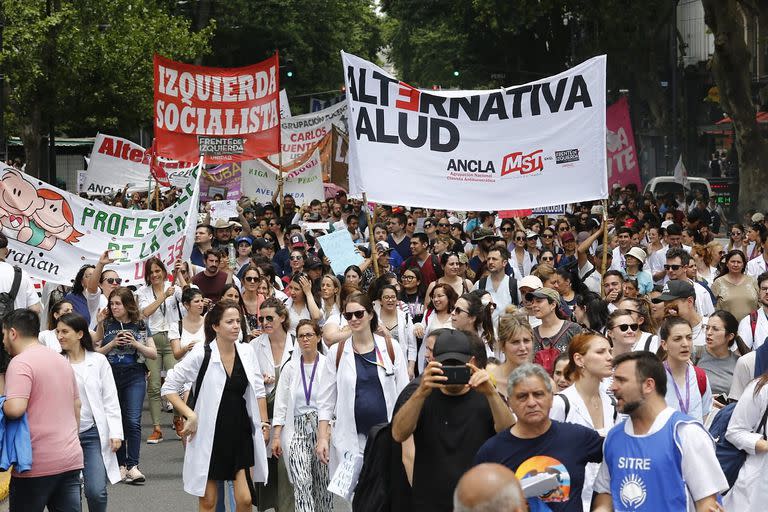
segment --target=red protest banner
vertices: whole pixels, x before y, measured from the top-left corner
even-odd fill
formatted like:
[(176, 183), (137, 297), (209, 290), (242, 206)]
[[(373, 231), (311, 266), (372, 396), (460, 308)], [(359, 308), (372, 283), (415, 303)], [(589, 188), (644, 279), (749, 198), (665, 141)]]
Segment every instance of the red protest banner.
[(498, 217), (503, 219), (506, 218), (516, 218), (526, 217), (532, 215), (533, 210), (529, 209), (524, 209), (522, 210), (502, 210), (498, 211)]
[(279, 67), (277, 54), (267, 60), (243, 68), (211, 68), (175, 62), (158, 55), (154, 56), (154, 126), (158, 155), (176, 160), (194, 162), (203, 155), (206, 163), (221, 163), (254, 159), (279, 152), (280, 123), (279, 118)]

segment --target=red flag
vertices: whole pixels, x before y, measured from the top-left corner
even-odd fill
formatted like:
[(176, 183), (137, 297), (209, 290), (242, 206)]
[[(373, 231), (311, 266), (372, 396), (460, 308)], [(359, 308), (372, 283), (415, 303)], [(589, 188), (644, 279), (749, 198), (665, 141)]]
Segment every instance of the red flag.
[(169, 178), (164, 168), (159, 163), (157, 159), (156, 143), (157, 139), (154, 139), (151, 147), (150, 172), (152, 176), (160, 186), (167, 187), (171, 186)]

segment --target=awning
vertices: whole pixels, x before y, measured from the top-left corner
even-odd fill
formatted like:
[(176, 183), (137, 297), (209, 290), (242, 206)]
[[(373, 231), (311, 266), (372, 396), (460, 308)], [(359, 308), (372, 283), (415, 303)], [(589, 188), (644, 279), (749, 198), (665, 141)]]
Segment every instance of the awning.
[[(756, 117), (757, 122), (763, 124), (768, 122), (768, 112), (757, 112)], [(725, 117), (714, 124), (720, 125), (732, 123), (732, 119), (729, 117)]]
[[(95, 138), (90, 137), (84, 138), (69, 138), (64, 137), (55, 139), (55, 145), (58, 147), (77, 147), (90, 148), (94, 144)], [(23, 146), (22, 140), (18, 137), (8, 137), (8, 146)]]

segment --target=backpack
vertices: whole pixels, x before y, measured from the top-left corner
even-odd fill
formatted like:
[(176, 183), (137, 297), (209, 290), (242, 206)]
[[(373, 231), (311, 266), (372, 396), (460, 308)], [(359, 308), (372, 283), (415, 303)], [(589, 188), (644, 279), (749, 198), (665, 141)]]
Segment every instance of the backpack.
[[(516, 306), (519, 306), (519, 301), (517, 285), (517, 281), (514, 275), (508, 275), (508, 281), (509, 291), (512, 303)], [(488, 279), (488, 276), (484, 276), (479, 280), (478, 285), (478, 289), (485, 290)]]
[(392, 474), (391, 467), (392, 459), (391, 454), (394, 441), (391, 432), (391, 423), (382, 423), (370, 428), (363, 456), (363, 463), (355, 489), (352, 504), (352, 512), (390, 512), (392, 503)]
[(694, 365), (694, 369), (696, 376), (699, 393), (703, 397), (706, 391), (707, 385), (707, 377), (706, 372), (702, 369)]
[[(394, 367), (395, 359), (395, 352), (392, 343), (391, 338), (387, 332), (384, 337), (386, 345), (387, 352)], [(338, 343), (338, 347), (335, 364), (338, 371), (346, 340), (343, 340)]]
[(0, 321), (9, 313), (15, 309), (14, 303), (19, 291), (21, 282), (22, 274), (20, 267), (13, 265), (14, 275), (12, 285), (10, 291), (0, 293)]
[[(737, 448), (727, 440), (725, 435), (733, 412), (737, 404), (733, 403), (721, 409), (714, 418), (710, 427), (709, 432), (716, 441), (716, 456), (730, 487), (734, 485), (738, 476), (739, 472), (745, 461), (747, 456), (746, 452)], [(755, 434), (762, 429), (763, 433), (762, 439), (766, 439), (766, 421), (768, 418), (768, 407), (763, 414), (760, 422), (755, 430)]]
[[(554, 363), (557, 358), (561, 354), (560, 350), (555, 347), (560, 338), (568, 331), (568, 325), (566, 321), (561, 330), (547, 348), (543, 348), (535, 354), (533, 363), (541, 365), (549, 374), (552, 374), (554, 367)], [(539, 331), (539, 327), (534, 328), (535, 337), (541, 338)]]

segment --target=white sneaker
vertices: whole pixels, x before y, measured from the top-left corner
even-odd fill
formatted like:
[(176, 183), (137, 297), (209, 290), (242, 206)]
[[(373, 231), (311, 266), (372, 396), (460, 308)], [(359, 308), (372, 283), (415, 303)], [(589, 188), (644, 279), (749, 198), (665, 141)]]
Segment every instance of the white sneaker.
[(146, 480), (145, 476), (139, 471), (138, 466), (134, 466), (127, 471), (125, 479), (125, 482), (129, 484), (143, 484)]
[(119, 468), (121, 480), (123, 483), (126, 479), (127, 470), (126, 466), (120, 466)]

